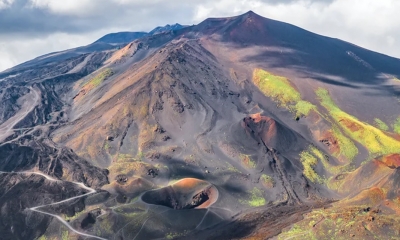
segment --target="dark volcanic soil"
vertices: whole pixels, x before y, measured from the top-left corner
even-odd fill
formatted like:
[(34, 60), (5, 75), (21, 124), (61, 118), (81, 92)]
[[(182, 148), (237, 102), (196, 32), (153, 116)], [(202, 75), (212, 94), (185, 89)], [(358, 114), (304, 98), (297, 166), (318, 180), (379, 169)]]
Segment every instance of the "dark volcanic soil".
[[(99, 42), (80, 48), (43, 56), (0, 73), (0, 171), (0, 233), (3, 239), (34, 239), (43, 235), (48, 239), (99, 237), (103, 239), (265, 239), (287, 231), (293, 223), (308, 227), (303, 217), (304, 212), (315, 217), (313, 210), (322, 206), (332, 209), (363, 204), (382, 206), (394, 220), (398, 213), (398, 157), (399, 135), (396, 131), (396, 119), (400, 110), (397, 100), (400, 74), (400, 60), (369, 51), (339, 40), (320, 36), (288, 24), (264, 18), (251, 12), (236, 17), (206, 20), (198, 25), (173, 29), (146, 35), (124, 46), (118, 46)], [(281, 79), (279, 91), (285, 91), (292, 87), (299, 95), (295, 102), (278, 102), (288, 97), (282, 93), (268, 97), (267, 90), (253, 81), (255, 69), (261, 69), (273, 74), (266, 81)], [(324, 223), (300, 236), (321, 237), (328, 223)], [(315, 96), (318, 88), (325, 88), (335, 104), (322, 104), (323, 96)], [(374, 141), (389, 154), (381, 157), (382, 151), (375, 149)], [(28, 209), (45, 204), (40, 213)], [(331, 208), (329, 204), (334, 199), (341, 203)], [(348, 126), (358, 126), (360, 131), (344, 128)], [(336, 115), (331, 115), (329, 107), (334, 107)], [(370, 146), (363, 146), (364, 137)], [(127, 37), (120, 33), (118, 39)]]
[[(5, 173), (1, 172), (0, 177), (1, 188), (0, 193), (1, 197), (0, 202), (2, 219), (1, 217), (0, 231), (2, 234), (2, 239), (34, 239), (44, 234), (52, 219), (45, 215), (29, 210), (29, 208), (38, 206), (49, 203), (56, 202), (72, 197), (82, 195), (85, 191), (76, 187), (73, 183), (48, 181), (44, 177), (32, 174)], [(61, 213), (73, 216), (78, 209), (84, 209), (84, 203), (77, 201), (58, 209), (53, 209), (59, 214)]]

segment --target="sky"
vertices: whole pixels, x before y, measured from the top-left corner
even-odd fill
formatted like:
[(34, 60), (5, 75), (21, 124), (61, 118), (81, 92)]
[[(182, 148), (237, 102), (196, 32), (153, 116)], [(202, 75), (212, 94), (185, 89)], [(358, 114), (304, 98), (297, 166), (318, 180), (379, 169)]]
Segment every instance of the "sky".
[(289, 23), (322, 35), (341, 39), (371, 50), (383, 53), (400, 59), (400, 0), (263, 0), (112, 0), (0, 0), (0, 71), (44, 54), (90, 44), (107, 33), (122, 31), (149, 31), (157, 26), (178, 23), (185, 25), (196, 24), (209, 17), (226, 17), (238, 15), (251, 10), (260, 15), (269, 18)]

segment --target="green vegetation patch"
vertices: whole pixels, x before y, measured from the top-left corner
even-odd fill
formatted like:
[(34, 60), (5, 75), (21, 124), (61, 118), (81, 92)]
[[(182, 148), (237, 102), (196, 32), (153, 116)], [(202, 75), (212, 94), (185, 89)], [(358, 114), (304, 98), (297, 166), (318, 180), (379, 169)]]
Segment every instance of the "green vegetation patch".
[[(353, 206), (349, 207), (337, 206), (326, 209), (316, 209), (311, 212), (304, 215), (304, 219), (300, 221), (288, 228), (283, 229), (282, 233), (277, 236), (277, 240), (292, 239), (352, 239), (398, 239), (398, 230), (399, 218), (397, 214), (385, 215), (376, 215), (375, 213), (367, 212), (364, 210), (366, 206)], [(380, 226), (386, 226), (384, 228)]]
[(349, 136), (354, 140), (357, 141), (365, 147), (373, 156), (384, 155), (392, 153), (396, 153), (400, 152), (400, 142), (388, 136), (379, 129), (372, 126), (359, 120), (355, 117), (341, 110), (334, 102), (326, 89), (319, 88), (316, 92), (321, 101), (321, 105), (327, 109), (330, 114), (343, 130)]
[[(344, 165), (332, 165), (329, 161), (329, 156), (326, 155), (320, 150), (314, 146), (310, 146), (306, 151), (303, 151), (300, 155), (300, 159), (303, 165), (304, 170), (303, 171), (304, 176), (312, 182), (321, 184), (325, 184), (331, 189), (337, 190), (339, 185), (338, 181), (333, 181), (333, 179), (337, 178), (337, 174), (344, 173), (354, 170), (354, 166), (352, 166), (350, 162)], [(327, 174), (330, 174), (330, 179), (326, 176), (321, 176), (315, 171), (315, 167), (319, 164), (318, 163), (322, 164)]]
[(117, 162), (126, 162), (139, 161), (136, 158), (129, 154), (125, 154), (119, 153), (117, 157)]
[(375, 126), (384, 131), (388, 131), (389, 130), (389, 126), (384, 122), (381, 120), (377, 118), (375, 118), (374, 121)]
[(66, 231), (63, 231), (62, 234), (62, 240), (69, 240), (70, 238), (69, 237), (69, 233), (66, 229)]
[(299, 92), (294, 88), (291, 85), (287, 78), (279, 76), (276, 76), (266, 71), (260, 69), (256, 69), (254, 73), (254, 83), (259, 87), (261, 91), (269, 96), (283, 105), (287, 105), (293, 102), (297, 102), (301, 100), (301, 96)]
[(137, 155), (137, 160), (139, 161), (143, 161), (145, 156), (144, 157), (144, 153), (141, 151), (139, 151)]
[(262, 206), (266, 204), (266, 202), (265, 198), (264, 198), (261, 190), (255, 187), (250, 191), (250, 199), (245, 201), (241, 200), (239, 201), (243, 204), (245, 204), (251, 207), (257, 207)]
[(251, 158), (249, 155), (241, 154), (240, 157), (241, 160), (244, 165), (250, 168), (256, 168), (256, 164)]
[(324, 181), (323, 178), (316, 173), (314, 169), (318, 163), (318, 159), (312, 153), (308, 151), (304, 151), (300, 153), (300, 160), (303, 166), (303, 172), (304, 176), (312, 182), (315, 183), (321, 183), (321, 185)]
[(308, 150), (311, 154), (318, 158), (318, 159), (322, 164), (324, 168), (331, 176), (328, 180), (327, 178), (322, 179), (325, 184), (331, 189), (336, 190), (338, 190), (342, 182), (338, 181), (338, 174), (342, 174), (348, 172), (350, 172), (354, 170), (354, 166), (350, 163), (348, 163), (344, 165), (332, 165), (329, 161), (329, 156), (326, 155), (320, 150), (314, 146), (310, 146)]
[(318, 159), (322, 161), (326, 160), (326, 158), (323, 152), (317, 148), (313, 146), (310, 146), (309, 148), (309, 152), (313, 154), (314, 156), (318, 157)]
[(298, 101), (294, 107), (290, 107), (293, 108), (295, 110), (296, 116), (307, 116), (310, 112), (311, 110), (315, 110), (316, 112), (316, 106), (307, 101), (301, 100), (299, 102)]
[(178, 233), (179, 232), (171, 233), (173, 232), (166, 234), (165, 238), (169, 240), (185, 236), (187, 234), (185, 230), (184, 232)]
[(77, 212), (74, 213), (76, 214), (70, 217), (68, 215), (64, 214), (64, 220), (68, 221), (72, 221), (76, 219), (80, 216), (86, 212), (82, 210), (83, 211)]
[(284, 107), (294, 113), (297, 117), (306, 116), (313, 110), (317, 111), (317, 107), (309, 102), (303, 100), (300, 93), (293, 87), (287, 78), (279, 76), (274, 75), (266, 71), (257, 68), (254, 72), (253, 81), (256, 86), (267, 96), (273, 99), (280, 107)]
[(227, 170), (231, 172), (241, 173), (240, 172), (240, 171), (232, 165), (230, 163), (226, 162)]
[(278, 240), (295, 239), (316, 239), (313, 233), (313, 232), (310, 231), (303, 226), (298, 224), (294, 224), (289, 230), (285, 231), (278, 235)]
[(105, 139), (103, 149), (107, 151), (108, 152), (109, 151), (111, 147), (109, 142), (106, 140)]
[(396, 120), (394, 124), (393, 123), (393, 128), (396, 133), (400, 134), (400, 115)]
[(128, 174), (131, 172), (139, 171), (144, 169), (147, 167), (151, 167), (151, 165), (144, 163), (135, 159), (133, 159), (129, 161), (123, 161), (115, 162), (108, 168), (111, 174)]
[(260, 178), (260, 179), (262, 182), (262, 184), (268, 188), (273, 188), (275, 185), (275, 181), (272, 177), (265, 174), (262, 174)]
[(92, 89), (97, 87), (106, 79), (114, 74), (114, 73), (111, 68), (107, 68), (105, 69), (99, 73), (84, 85), (84, 87), (87, 86)]
[[(280, 107), (284, 107), (296, 114), (296, 118), (303, 116), (306, 116), (313, 110), (319, 114), (317, 107), (311, 103), (302, 99), (301, 95), (290, 83), (287, 78), (273, 75), (272, 74), (257, 68), (254, 72), (254, 78), (253, 80), (256, 86), (266, 95), (272, 98)], [(333, 126), (331, 133), (338, 143), (339, 151), (334, 153), (335, 157), (341, 158), (345, 158), (351, 162), (358, 153), (358, 149), (353, 142), (342, 133), (339, 128), (332, 124)], [(335, 103), (330, 98), (324, 97), (328, 94), (323, 93), (321, 89), (317, 91), (323, 98), (325, 104), (333, 109), (338, 109)]]
[(339, 127), (334, 124), (332, 127), (332, 134), (336, 140), (338, 144), (339, 148), (339, 152), (335, 152), (334, 155), (335, 157), (340, 158), (344, 157), (345, 158), (351, 162), (358, 154), (358, 149), (352, 140), (347, 137), (343, 134), (339, 128)]
[(344, 166), (333, 166), (329, 163), (328, 159), (329, 157), (324, 155), (324, 153), (320, 150), (317, 148), (313, 146), (310, 146), (308, 150), (309, 153), (318, 158), (318, 159), (322, 164), (323, 165), (325, 170), (332, 174), (338, 174), (342, 172), (345, 168)]

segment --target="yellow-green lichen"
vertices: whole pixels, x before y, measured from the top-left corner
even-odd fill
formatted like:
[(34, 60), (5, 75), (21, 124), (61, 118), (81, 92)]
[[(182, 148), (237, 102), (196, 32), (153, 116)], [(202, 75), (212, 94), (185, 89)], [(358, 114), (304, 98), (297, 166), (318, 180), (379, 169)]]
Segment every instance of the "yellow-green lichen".
[(129, 162), (136, 161), (136, 160), (132, 155), (128, 154), (123, 154), (119, 153), (117, 157), (117, 162), (127, 162), (127, 161)]
[(143, 161), (145, 156), (144, 157), (144, 153), (141, 151), (139, 151), (136, 158), (138, 161)]
[[(375, 215), (365, 211), (364, 210), (366, 206), (349, 207), (337, 206), (327, 209), (316, 209), (311, 212), (304, 215), (304, 219), (298, 222), (292, 226), (283, 230), (277, 237), (278, 240), (289, 239), (341, 239), (345, 240), (350, 238), (361, 239), (398, 239), (398, 230), (399, 218), (396, 214), (376, 216), (373, 221), (368, 221), (369, 217)], [(380, 227), (385, 225), (385, 228)]]
[(249, 168), (256, 168), (256, 163), (251, 159), (250, 155), (241, 154), (240, 157), (241, 160), (244, 165)]
[(231, 172), (241, 173), (240, 172), (240, 171), (232, 165), (230, 163), (226, 162), (227, 170)]
[(352, 170), (352, 168), (350, 164), (340, 165), (332, 165), (329, 161), (329, 156), (324, 154), (322, 151), (317, 148), (313, 146), (310, 146), (308, 151), (316, 157), (318, 158), (318, 159), (322, 164), (327, 172), (333, 175), (336, 175), (340, 173), (347, 172)]
[(388, 131), (389, 130), (389, 126), (384, 122), (378, 118), (375, 118), (374, 121), (375, 126), (384, 131)]
[(313, 233), (307, 229), (305, 229), (301, 226), (297, 224), (294, 224), (288, 231), (284, 232), (281, 233), (277, 238), (278, 240), (291, 239), (315, 239), (315, 237)]
[(111, 147), (109, 142), (106, 140), (105, 140), (104, 144), (104, 148), (103, 146), (104, 150), (108, 151)]
[(267, 96), (273, 99), (278, 105), (278, 106), (283, 107), (294, 113), (296, 117), (307, 116), (311, 110), (317, 110), (316, 106), (302, 99), (301, 95), (291, 84), (287, 78), (279, 76), (274, 75), (266, 71), (257, 68), (254, 72), (253, 81), (256, 86)]
[(174, 239), (180, 237), (182, 237), (186, 235), (186, 232), (181, 232), (183, 233), (170, 233), (166, 234), (165, 238), (169, 240)]
[(344, 131), (344, 132), (354, 140), (359, 142), (361, 144), (374, 156), (400, 152), (400, 142), (390, 137), (383, 132), (379, 129), (372, 126), (359, 120), (355, 117), (341, 110), (334, 102), (326, 89), (319, 88), (316, 92), (321, 101), (321, 105), (327, 109), (329, 113), (332, 117)]
[(67, 231), (63, 231), (62, 234), (62, 240), (69, 240), (70, 239), (69, 236), (69, 232)]
[(64, 215), (64, 220), (68, 221), (72, 221), (76, 219), (84, 213), (83, 209), (81, 212), (75, 212), (74, 216), (68, 217), (70, 216)]
[(393, 125), (394, 132), (398, 133), (399, 135), (400, 133), (400, 115), (396, 120), (394, 124)]
[(85, 84), (84, 87), (87, 86), (89, 86), (89, 88), (94, 88), (98, 87), (101, 83), (109, 77), (113, 75), (113, 71), (109, 68), (106, 68), (96, 75)]
[(271, 177), (265, 174), (262, 174), (260, 178), (261, 182), (265, 187), (269, 188), (273, 188), (275, 185), (275, 180)]
[(344, 158), (348, 160), (350, 163), (358, 154), (358, 149), (352, 140), (345, 136), (336, 124), (333, 124), (332, 128), (331, 130), (332, 134), (336, 140), (339, 147), (339, 151), (338, 152), (334, 152), (333, 155), (338, 158)]
[(314, 169), (318, 163), (318, 159), (308, 151), (304, 151), (300, 153), (300, 159), (303, 166), (303, 172), (304, 176), (312, 182), (315, 183), (322, 183), (324, 182), (323, 178), (316, 173)]
[(309, 113), (313, 110), (317, 111), (315, 110), (317, 109), (316, 106), (307, 101), (301, 100), (294, 105), (295, 106), (290, 106), (290, 110), (294, 111), (296, 114), (296, 116), (305, 116), (309, 115)]
[(241, 200), (239, 201), (243, 204), (245, 204), (251, 207), (257, 207), (262, 206), (266, 204), (266, 201), (261, 190), (255, 187), (250, 191), (250, 198), (247, 200)]

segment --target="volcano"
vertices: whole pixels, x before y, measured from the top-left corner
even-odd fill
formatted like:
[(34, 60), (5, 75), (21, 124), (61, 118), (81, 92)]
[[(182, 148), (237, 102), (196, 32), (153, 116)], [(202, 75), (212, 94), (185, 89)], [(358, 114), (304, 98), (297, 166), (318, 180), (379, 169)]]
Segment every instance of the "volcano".
[(310, 239), (341, 238), (370, 239), (386, 239), (399, 237), (400, 205), (399, 175), (400, 149), (400, 60), (362, 48), (350, 43), (316, 34), (289, 24), (265, 18), (251, 11), (242, 15), (228, 18), (211, 18), (192, 26), (175, 25), (157, 28), (149, 33), (121, 33), (109, 34), (90, 45), (42, 56), (0, 73), (0, 206), (2, 239)]

